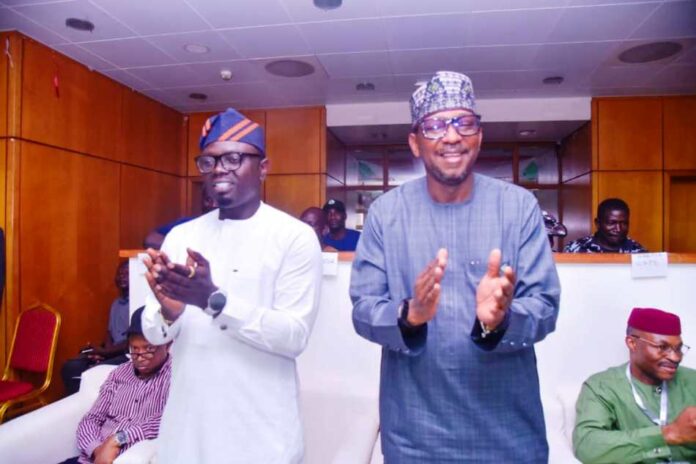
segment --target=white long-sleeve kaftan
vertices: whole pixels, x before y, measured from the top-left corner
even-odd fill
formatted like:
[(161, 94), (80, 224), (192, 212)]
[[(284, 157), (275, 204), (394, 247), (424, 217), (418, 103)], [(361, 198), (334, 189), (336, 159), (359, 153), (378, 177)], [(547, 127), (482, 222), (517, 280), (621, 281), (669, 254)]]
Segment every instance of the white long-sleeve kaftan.
[(219, 220), (217, 210), (175, 228), (167, 236), (162, 248), (174, 263), (185, 263), (187, 247), (199, 252), (210, 262), (213, 282), (227, 293), (227, 303), (222, 313), (214, 319), (195, 306), (188, 305), (181, 316), (170, 326), (163, 322), (158, 302), (151, 295), (142, 318), (144, 332), (150, 343), (161, 344), (172, 341), (173, 370), (169, 397), (162, 419), (159, 441), (158, 461), (166, 464), (279, 463), (300, 463), (303, 455), (303, 438), (299, 413), (295, 358), (306, 346), (316, 314), (321, 281), (321, 254), (317, 238), (311, 228), (288, 215), (262, 203), (257, 212), (248, 220)]

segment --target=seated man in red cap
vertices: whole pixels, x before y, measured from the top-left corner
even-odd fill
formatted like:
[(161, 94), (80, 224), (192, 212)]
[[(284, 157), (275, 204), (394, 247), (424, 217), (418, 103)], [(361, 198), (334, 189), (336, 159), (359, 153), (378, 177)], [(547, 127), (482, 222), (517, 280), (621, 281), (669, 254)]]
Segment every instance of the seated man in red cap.
[(573, 438), (575, 456), (584, 463), (696, 463), (696, 371), (679, 365), (689, 346), (682, 344), (680, 319), (677, 315), (651, 308), (634, 308), (629, 318), (625, 342), (629, 350), (629, 363), (612, 368), (592, 376), (584, 383), (576, 407), (577, 415)]

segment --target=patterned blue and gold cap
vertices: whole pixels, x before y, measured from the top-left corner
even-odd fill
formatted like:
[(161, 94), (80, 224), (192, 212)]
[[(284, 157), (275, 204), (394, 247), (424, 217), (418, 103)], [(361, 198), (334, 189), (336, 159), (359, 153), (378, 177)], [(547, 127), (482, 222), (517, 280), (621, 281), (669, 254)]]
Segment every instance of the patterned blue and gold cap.
[(411, 96), (410, 105), (413, 129), (427, 116), (438, 111), (457, 109), (466, 109), (476, 114), (473, 86), (470, 78), (463, 74), (450, 71), (438, 71), (428, 82), (420, 86)]
[(265, 140), (263, 128), (256, 123), (250, 120), (233, 108), (228, 109), (207, 119), (203, 126), (199, 144), (200, 149), (204, 150), (206, 146), (214, 142), (221, 141), (236, 141), (246, 143), (256, 147), (263, 156), (265, 156)]

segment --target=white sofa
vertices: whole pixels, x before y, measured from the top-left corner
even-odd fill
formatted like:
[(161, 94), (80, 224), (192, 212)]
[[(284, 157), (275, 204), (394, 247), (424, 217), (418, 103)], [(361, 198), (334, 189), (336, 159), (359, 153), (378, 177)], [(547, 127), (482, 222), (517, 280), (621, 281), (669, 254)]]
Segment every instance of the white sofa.
[[(297, 360), (301, 397), (301, 410), (305, 432), (305, 464), (368, 464), (371, 460), (379, 429), (378, 400), (380, 348), (356, 335), (352, 327), (350, 303), (345, 286), (349, 269), (343, 267), (341, 277), (324, 277), (320, 310), (307, 348)], [(114, 366), (99, 366), (84, 372), (80, 392), (0, 426), (0, 462), (16, 464), (47, 464), (59, 462), (78, 453), (75, 443), (75, 432), (79, 421), (96, 399), (99, 387)], [(156, 439), (137, 444), (119, 457), (116, 464), (142, 464), (155, 462)], [(131, 288), (131, 301), (136, 298)]]
[[(0, 425), (0, 460), (7, 463), (18, 464), (30, 464), (57, 463), (79, 454), (75, 436), (78, 423), (97, 398), (99, 389), (111, 370), (116, 366), (95, 366), (84, 373), (79, 392), (56, 402)], [(154, 444), (149, 441), (139, 443), (128, 450), (115, 461), (116, 464), (130, 464), (149, 463), (154, 451)]]

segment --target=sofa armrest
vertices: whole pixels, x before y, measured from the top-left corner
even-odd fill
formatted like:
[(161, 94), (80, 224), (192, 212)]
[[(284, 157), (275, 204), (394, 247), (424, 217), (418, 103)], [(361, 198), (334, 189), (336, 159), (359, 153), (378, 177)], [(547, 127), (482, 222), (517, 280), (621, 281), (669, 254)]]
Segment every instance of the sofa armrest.
[(80, 392), (16, 418), (0, 426), (0, 454), (2, 462), (17, 464), (56, 463), (80, 454), (76, 444), (76, 430), (80, 421), (95, 401), (102, 383), (115, 366), (97, 366), (83, 373)]
[(156, 439), (151, 440), (143, 440), (135, 444), (116, 458), (113, 464), (150, 464), (154, 462), (157, 449)]
[(3, 462), (18, 464), (53, 463), (64, 460), (79, 454), (76, 444), (76, 430), (79, 422), (90, 406), (92, 402), (85, 402), (81, 395), (75, 394), (66, 398), (14, 419), (0, 426), (0, 452)]

